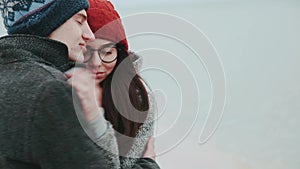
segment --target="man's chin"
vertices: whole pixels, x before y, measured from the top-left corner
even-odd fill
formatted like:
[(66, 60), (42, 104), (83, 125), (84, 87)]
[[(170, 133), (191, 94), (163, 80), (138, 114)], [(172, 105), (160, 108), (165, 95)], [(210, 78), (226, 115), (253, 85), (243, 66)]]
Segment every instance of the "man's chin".
[(75, 62), (82, 63), (83, 63), (84, 59), (84, 57), (82, 53), (83, 52), (78, 52), (80, 53), (77, 53), (73, 55), (72, 55), (68, 58), (71, 58), (69, 59)]

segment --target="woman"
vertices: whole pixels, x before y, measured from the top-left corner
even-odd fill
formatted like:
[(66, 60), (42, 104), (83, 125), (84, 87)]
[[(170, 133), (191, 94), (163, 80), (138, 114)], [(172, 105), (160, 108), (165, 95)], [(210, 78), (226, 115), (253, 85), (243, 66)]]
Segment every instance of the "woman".
[[(88, 70), (95, 75), (96, 82), (101, 89), (97, 96), (99, 106), (103, 107), (105, 118), (110, 122), (115, 130), (118, 146), (121, 168), (159, 168), (155, 161), (155, 157), (153, 151), (153, 138), (151, 137), (153, 130), (153, 114), (155, 109), (153, 105), (153, 99), (149, 97), (145, 86), (134, 68), (131, 57), (129, 57), (128, 47), (128, 43), (126, 39), (125, 32), (118, 13), (109, 1), (97, 0), (90, 0), (90, 7), (88, 11), (88, 22), (96, 38), (95, 40), (88, 43), (84, 61)], [(149, 141), (147, 145), (148, 138), (151, 138)]]

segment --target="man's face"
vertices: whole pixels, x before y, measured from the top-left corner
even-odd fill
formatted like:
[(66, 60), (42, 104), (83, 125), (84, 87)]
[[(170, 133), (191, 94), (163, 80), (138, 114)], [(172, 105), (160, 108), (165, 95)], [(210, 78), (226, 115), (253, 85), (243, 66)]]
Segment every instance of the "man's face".
[(87, 41), (95, 39), (93, 33), (90, 28), (87, 22), (87, 15), (85, 10), (81, 10), (69, 19), (62, 25), (50, 34), (48, 38), (59, 41), (67, 45), (69, 53), (69, 58), (73, 61), (83, 62), (83, 54), (84, 53), (86, 49), (86, 45)]

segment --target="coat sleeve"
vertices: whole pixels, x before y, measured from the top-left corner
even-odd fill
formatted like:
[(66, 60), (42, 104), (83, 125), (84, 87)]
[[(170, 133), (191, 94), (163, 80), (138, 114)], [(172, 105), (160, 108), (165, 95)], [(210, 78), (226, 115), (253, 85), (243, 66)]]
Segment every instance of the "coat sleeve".
[(71, 168), (74, 169), (119, 168), (119, 163), (118, 159), (108, 159), (105, 155), (105, 151), (117, 151), (117, 147), (114, 140), (114, 135), (111, 131), (111, 126), (107, 126), (107, 131), (102, 135), (100, 140), (103, 142), (108, 142), (107, 139), (113, 139), (109, 143), (112, 145), (107, 145), (106, 150), (99, 146), (91, 139), (89, 137), (84, 130), (81, 125), (76, 114), (81, 109), (79, 104), (79, 109), (75, 109), (78, 103), (78, 98), (67, 83), (59, 81), (49, 81), (40, 86), (38, 90), (38, 97), (37, 97), (32, 110), (34, 113), (34, 117), (32, 120), (32, 125), (30, 146), (33, 160), (43, 169)]
[(140, 158), (141, 159), (138, 159), (137, 163), (131, 168), (133, 169), (160, 169), (159, 165), (153, 160), (149, 158)]
[(148, 112), (148, 115), (144, 123), (139, 130), (132, 147), (125, 157), (120, 157), (121, 167), (123, 169), (158, 169), (160, 168), (158, 164), (153, 160), (149, 158), (142, 158), (146, 145), (148, 141), (149, 137), (153, 136), (154, 132), (155, 123), (154, 122), (157, 111), (156, 103), (155, 100), (154, 96), (150, 91), (149, 98), (150, 108)]

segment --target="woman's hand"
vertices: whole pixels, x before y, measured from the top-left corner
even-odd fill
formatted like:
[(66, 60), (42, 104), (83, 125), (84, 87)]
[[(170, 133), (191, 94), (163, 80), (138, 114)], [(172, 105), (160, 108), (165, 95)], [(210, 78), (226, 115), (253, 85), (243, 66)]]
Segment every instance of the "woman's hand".
[(74, 88), (76, 92), (79, 97), (85, 117), (88, 122), (94, 119), (98, 114), (98, 108), (102, 106), (102, 89), (99, 84), (100, 83), (96, 83), (95, 76), (95, 75), (91, 73), (91, 72), (84, 68), (80, 68), (76, 67), (78, 68), (73, 68), (64, 73), (68, 79), (68, 83)]
[(154, 149), (155, 149), (154, 143), (155, 141), (154, 137), (150, 137), (147, 143), (146, 148), (144, 153), (143, 158), (150, 158), (154, 160), (155, 160), (156, 157)]

